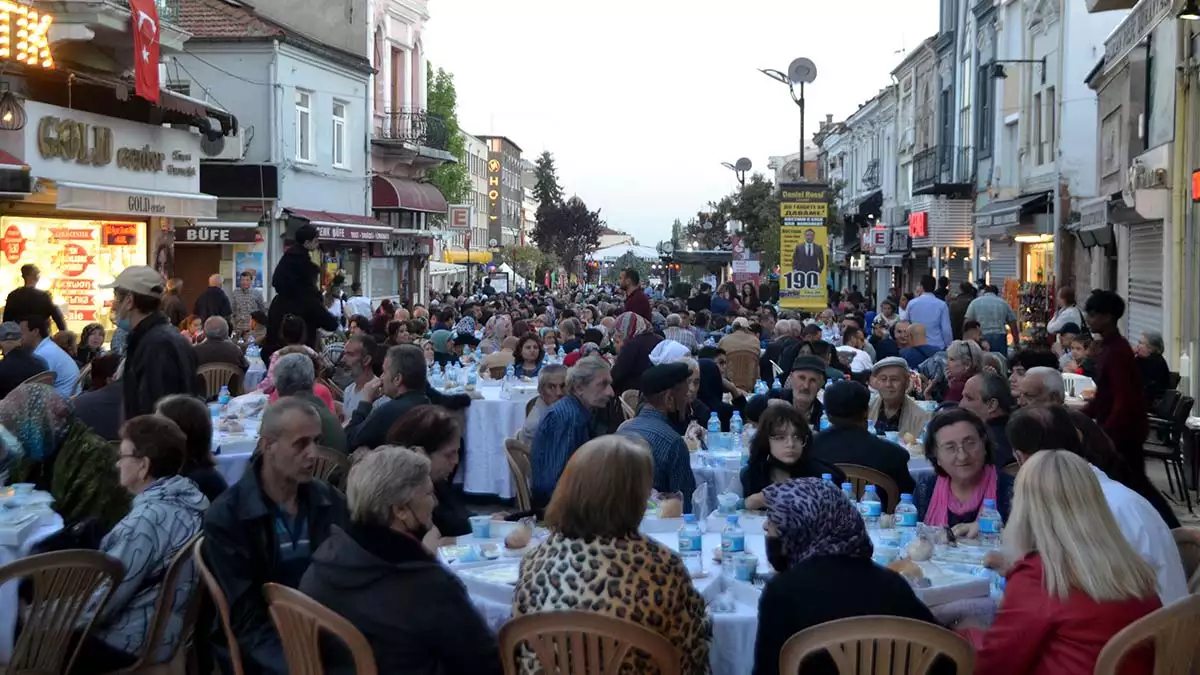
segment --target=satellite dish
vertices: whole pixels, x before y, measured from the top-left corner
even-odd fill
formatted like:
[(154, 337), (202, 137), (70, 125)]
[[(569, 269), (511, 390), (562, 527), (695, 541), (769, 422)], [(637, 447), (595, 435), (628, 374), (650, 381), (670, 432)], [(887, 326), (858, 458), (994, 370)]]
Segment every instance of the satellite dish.
[(811, 83), (815, 80), (817, 73), (815, 64), (809, 59), (801, 57), (794, 60), (789, 64), (788, 71), (788, 75), (789, 79), (792, 84), (807, 84)]
[(749, 171), (752, 167), (752, 163), (750, 159), (744, 157), (737, 160), (735, 164), (735, 169), (740, 172), (745, 172)]

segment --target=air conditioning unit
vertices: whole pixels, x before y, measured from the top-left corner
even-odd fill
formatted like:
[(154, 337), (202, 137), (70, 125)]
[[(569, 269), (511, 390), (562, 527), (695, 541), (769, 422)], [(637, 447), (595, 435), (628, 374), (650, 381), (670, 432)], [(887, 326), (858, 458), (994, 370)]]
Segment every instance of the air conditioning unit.
[(239, 129), (236, 136), (222, 136), (212, 140), (205, 136), (201, 136), (201, 151), (202, 159), (209, 160), (240, 161), (244, 154), (244, 129)]

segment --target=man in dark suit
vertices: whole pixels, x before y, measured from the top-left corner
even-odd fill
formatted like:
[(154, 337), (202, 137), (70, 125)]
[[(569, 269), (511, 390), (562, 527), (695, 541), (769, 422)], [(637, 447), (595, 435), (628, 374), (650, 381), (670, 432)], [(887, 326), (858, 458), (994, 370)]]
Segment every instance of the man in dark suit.
[[(874, 469), (892, 478), (901, 494), (914, 492), (915, 483), (908, 469), (909, 454), (899, 446), (870, 433), (867, 428), (870, 395), (866, 387), (854, 381), (840, 381), (825, 389), (824, 404), (832, 428), (817, 435), (812, 442), (813, 457), (829, 464), (855, 464)], [(892, 499), (899, 501), (899, 495), (892, 495), (881, 489), (878, 494), (885, 505)]]
[(805, 231), (805, 243), (795, 247), (793, 258), (793, 270), (801, 272), (815, 272), (819, 274), (824, 273), (825, 263), (825, 253), (822, 247), (815, 243), (815, 230), (810, 228)]

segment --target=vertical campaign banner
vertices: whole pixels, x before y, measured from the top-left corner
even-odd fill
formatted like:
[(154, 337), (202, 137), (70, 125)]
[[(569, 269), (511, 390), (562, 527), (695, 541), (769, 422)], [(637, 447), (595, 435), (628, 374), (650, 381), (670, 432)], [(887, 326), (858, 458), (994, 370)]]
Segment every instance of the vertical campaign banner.
[(780, 215), (782, 222), (780, 234), (780, 307), (816, 311), (824, 309), (828, 303), (826, 284), (828, 269), (828, 231), (826, 226), (829, 215), (830, 193), (827, 185), (810, 183), (782, 183), (780, 187)]
[(794, 226), (786, 225), (781, 228), (781, 243), (780, 306), (785, 308), (820, 311), (829, 306), (826, 284), (828, 229), (823, 226)]

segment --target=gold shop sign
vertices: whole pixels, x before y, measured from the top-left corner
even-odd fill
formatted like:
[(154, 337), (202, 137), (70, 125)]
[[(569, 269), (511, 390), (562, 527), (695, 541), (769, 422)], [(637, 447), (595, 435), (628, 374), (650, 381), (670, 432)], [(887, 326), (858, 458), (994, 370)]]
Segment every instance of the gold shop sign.
[[(37, 146), (40, 154), (44, 159), (60, 159), (90, 166), (106, 166), (114, 162), (114, 134), (112, 128), (53, 116), (44, 116), (38, 122)], [(147, 144), (140, 148), (122, 147), (115, 150), (116, 167), (130, 171), (142, 173), (157, 173), (165, 171), (172, 175), (194, 175), (195, 167), (190, 165), (192, 155), (176, 151), (171, 153), (170, 157)], [(190, 164), (182, 166), (170, 165), (171, 161)]]

